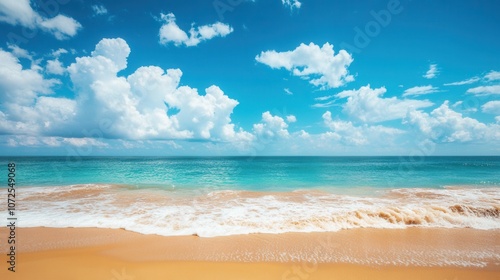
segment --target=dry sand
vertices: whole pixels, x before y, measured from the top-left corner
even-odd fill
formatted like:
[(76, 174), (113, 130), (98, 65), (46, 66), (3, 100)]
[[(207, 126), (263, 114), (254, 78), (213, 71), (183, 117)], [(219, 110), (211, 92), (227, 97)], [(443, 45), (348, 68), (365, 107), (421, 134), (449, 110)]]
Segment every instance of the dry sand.
[(365, 229), (347, 230), (331, 233), (304, 233), (269, 235), (263, 234), (209, 238), (200, 238), (195, 236), (171, 237), (139, 234), (122, 230), (83, 228), (56, 229), (52, 228), (18, 228), (16, 234), (16, 272), (8, 271), (7, 228), (0, 228), (0, 250), (3, 256), (0, 265), (0, 279), (104, 279), (108, 280), (171, 279), (345, 279), (500, 279), (500, 231), (484, 231), (468, 229), (428, 229), (414, 228), (402, 230), (378, 229)]

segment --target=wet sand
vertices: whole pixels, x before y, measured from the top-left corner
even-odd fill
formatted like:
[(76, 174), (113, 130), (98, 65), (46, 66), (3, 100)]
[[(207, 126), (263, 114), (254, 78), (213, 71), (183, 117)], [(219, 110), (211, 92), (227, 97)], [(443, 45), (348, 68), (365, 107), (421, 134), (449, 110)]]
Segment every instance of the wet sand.
[(0, 266), (0, 279), (191, 279), (409, 279), (500, 279), (500, 230), (487, 231), (468, 229), (427, 229), (421, 228), (399, 229), (358, 229), (327, 233), (258, 234), (208, 238), (194, 236), (166, 237), (154, 235), (144, 235), (119, 229), (73, 228), (17, 228), (16, 233), (16, 273), (8, 271), (7, 229), (0, 228), (0, 250), (3, 256)]

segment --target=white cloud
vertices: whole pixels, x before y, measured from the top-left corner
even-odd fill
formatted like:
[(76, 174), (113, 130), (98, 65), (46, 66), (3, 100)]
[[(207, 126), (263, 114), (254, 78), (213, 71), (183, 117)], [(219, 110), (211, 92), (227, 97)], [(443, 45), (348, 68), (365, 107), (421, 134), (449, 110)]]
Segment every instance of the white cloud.
[(33, 70), (23, 70), (14, 56), (8, 52), (0, 51), (0, 59), (5, 62), (0, 67), (8, 67), (7, 71), (0, 71), (0, 76), (6, 72), (14, 77), (0, 77), (0, 88), (8, 93), (1, 98), (9, 100), (9, 108), (0, 108), (0, 133), (51, 137), (71, 135), (73, 139), (65, 142), (74, 145), (80, 145), (83, 138), (153, 139), (191, 139), (234, 143), (237, 145), (253, 141), (254, 137), (251, 133), (238, 129), (231, 121), (230, 115), (238, 102), (230, 98), (217, 86), (210, 86), (202, 96), (197, 90), (188, 86), (179, 86), (182, 73), (179, 69), (164, 70), (156, 66), (141, 67), (126, 78), (116, 74), (127, 67), (127, 58), (130, 52), (128, 44), (122, 39), (102, 39), (90, 56), (80, 57), (67, 68), (75, 89), (75, 99), (39, 96), (51, 93), (50, 87), (55, 83), (51, 80), (44, 80), (40, 73)]
[(278, 137), (279, 138), (289, 138), (288, 125), (284, 119), (278, 116), (273, 116), (268, 110), (262, 114), (262, 122), (257, 124), (253, 124), (253, 130), (256, 136), (260, 138), (270, 139)]
[(429, 114), (419, 111), (415, 111), (409, 112), (406, 122), (416, 126), (422, 134), (432, 140), (439, 142), (459, 142), (482, 141), (494, 141), (500, 138), (500, 126), (495, 124), (486, 125), (472, 118), (461, 116), (463, 115), (450, 109), (448, 105), (448, 100)]
[(254, 58), (259, 62), (267, 65), (274, 69), (278, 69), (283, 68), (291, 72), (294, 76), (298, 76), (305, 79), (310, 79), (310, 83), (323, 89), (336, 88), (345, 85), (346, 83), (354, 81), (354, 77), (348, 73), (347, 69), (354, 59), (345, 50), (341, 50), (336, 55), (331, 44), (325, 43), (321, 48), (313, 43), (306, 45), (302, 43), (294, 51), (278, 52), (274, 50), (262, 52)]
[(293, 8), (299, 9), (301, 7), (302, 3), (298, 0), (282, 0), (282, 4), (286, 7), (290, 7), (290, 9), (295, 9)]
[[(454, 86), (471, 84), (477, 82), (481, 80), (481, 78), (479, 77), (474, 77), (469, 79), (457, 82), (449, 83), (443, 85), (448, 86)], [(484, 81), (489, 82), (500, 80), (500, 72), (492, 70), (484, 76)], [(481, 88), (483, 87), (479, 87), (477, 88)]]
[(60, 48), (56, 50), (51, 53), (52, 56), (56, 58), (60, 57), (63, 54), (69, 53), (68, 52), (66, 49)]
[(432, 79), (436, 77), (439, 72), (437, 68), (437, 64), (431, 64), (429, 67), (429, 69), (423, 77), (425, 77), (427, 79)]
[(63, 138), (62, 141), (63, 143), (67, 143), (73, 146), (77, 147), (90, 146), (103, 147), (107, 147), (108, 145), (100, 140), (93, 138), (88, 138), (84, 137), (86, 138)]
[(102, 5), (92, 5), (91, 7), (94, 13), (94, 15), (104, 15), (108, 13), (108, 10)]
[(332, 100), (330, 101), (329, 101), (325, 103), (316, 103), (312, 105), (311, 106), (311, 107), (316, 108), (328, 108), (334, 106), (340, 106), (338, 105), (336, 100)]
[(439, 92), (439, 89), (436, 87), (431, 86), (433, 85), (428, 85), (426, 86), (418, 86), (410, 88), (405, 90), (403, 94), (403, 97), (410, 96), (419, 95), (423, 95), (432, 93)]
[(0, 22), (5, 22), (12, 25), (20, 25), (27, 28), (34, 29), (38, 28), (53, 34), (57, 39), (62, 40), (75, 36), (82, 27), (80, 23), (74, 19), (60, 14), (52, 18), (46, 18), (35, 11), (33, 9), (30, 5), (30, 0), (18, 0), (14, 1), (4, 1), (0, 2)]
[(314, 98), (314, 100), (319, 101), (325, 101), (336, 97), (336, 95), (330, 95), (326, 96), (323, 96)]
[(94, 57), (100, 57), (109, 59), (116, 68), (112, 70), (118, 71), (127, 68), (127, 59), (131, 51), (126, 41), (120, 38), (116, 39), (111, 39), (105, 38), (100, 41), (96, 46), (94, 51), (92, 51), (91, 56)]
[(231, 26), (218, 22), (209, 25), (205, 25), (195, 28), (193, 25), (189, 31), (189, 35), (176, 24), (176, 18), (173, 13), (165, 14), (161, 13), (161, 20), (165, 22), (161, 27), (159, 32), (160, 44), (165, 45), (171, 42), (176, 46), (184, 45), (188, 47), (197, 45), (203, 41), (209, 40), (215, 37), (224, 37), (233, 32), (234, 30)]
[(53, 59), (55, 60), (49, 60), (47, 61), (46, 70), (48, 73), (58, 75), (62, 75), (66, 71), (65, 67), (63, 67), (62, 63), (57, 59)]
[[(218, 87), (214, 86), (207, 88), (204, 95), (200, 95), (197, 90), (186, 86), (178, 87), (182, 73), (179, 69), (170, 69), (166, 71), (154, 66), (142, 67), (126, 78), (117, 76), (117, 72), (125, 68), (130, 50), (125, 41), (121, 39), (103, 39), (97, 46), (91, 57), (80, 58), (68, 68), (74, 84), (80, 89), (80, 97), (94, 101), (84, 106), (91, 110), (85, 110), (84, 119), (93, 119), (95, 123), (104, 118), (110, 119), (115, 123), (109, 134), (122, 138), (133, 139), (201, 139), (217, 141), (232, 141), (247, 140), (251, 138), (247, 132), (235, 130), (230, 118), (233, 108), (239, 103), (224, 94)], [(175, 114), (166, 115), (173, 111), (178, 110)], [(164, 102), (168, 105), (166, 109)]]
[(301, 130), (298, 132), (294, 133), (295, 136), (296, 134), (299, 138), (303, 138), (306, 139), (311, 137), (311, 135), (307, 132), (305, 130)]
[(343, 107), (343, 112), (350, 116), (363, 122), (372, 123), (404, 118), (408, 112), (415, 109), (428, 107), (433, 105), (433, 103), (426, 100), (398, 99), (397, 97), (385, 98), (382, 97), (387, 91), (385, 87), (375, 89), (371, 89), (370, 85), (366, 85), (357, 90), (349, 90), (340, 92), (335, 96), (338, 98), (347, 98), (347, 102)]
[(58, 15), (52, 18), (44, 20), (39, 23), (42, 28), (47, 31), (53, 34), (57, 39), (62, 40), (75, 36), (80, 28), (82, 27), (81, 24), (72, 18), (62, 15)]
[(293, 93), (290, 89), (286, 88), (284, 90), (286, 94), (291, 95), (293, 95)]
[(462, 101), (458, 101), (451, 105), (453, 106), (450, 106), (454, 108), (458, 111), (468, 113), (473, 113), (477, 112), (477, 108), (475, 106), (471, 106), (468, 104)]
[(30, 0), (18, 0), (14, 1), (0, 1), (0, 21), (8, 23), (12, 25), (19, 25), (31, 28), (35, 27), (35, 22), (37, 17), (41, 17), (30, 7)]
[(325, 140), (334, 140), (346, 145), (363, 145), (372, 144), (375, 142), (385, 141), (387, 144), (388, 138), (405, 133), (402, 130), (396, 129), (378, 125), (374, 126), (365, 125), (361, 126), (355, 126), (351, 121), (333, 120), (330, 111), (326, 111), (322, 116), (324, 123), (331, 131), (323, 134), (320, 136)]
[(287, 122), (289, 123), (293, 123), (297, 121), (296, 117), (293, 115), (288, 115), (286, 118)]
[[(7, 145), (11, 147), (26, 146), (30, 147), (35, 146), (39, 146), (42, 144), (40, 140), (36, 137), (32, 136), (17, 136), (7, 139)], [(53, 142), (50, 141), (48, 142), (49, 146), (57, 146), (57, 144), (55, 144), (49, 145)], [(48, 144), (42, 143), (46, 145)]]
[(489, 101), (481, 107), (481, 108), (484, 113), (488, 113), (500, 115), (500, 101)]
[(70, 99), (41, 96), (36, 99), (33, 105), (21, 105), (12, 103), (2, 110), (6, 113), (0, 112), (0, 131), (9, 134), (45, 135), (50, 135), (54, 133), (61, 133), (60, 128), (73, 118), (75, 114), (76, 101)]
[(487, 75), (486, 73), (485, 78), (487, 81), (493, 81), (500, 80), (500, 72), (498, 71), (492, 71), (494, 70), (490, 71)]
[(59, 49), (52, 51), (51, 56), (52, 56), (56, 59), (48, 60), (47, 59), (46, 68), (46, 72), (50, 74), (61, 75), (65, 73), (66, 71), (66, 66), (65, 68), (59, 59), (59, 57), (63, 54), (65, 54), (69, 52), (63, 48), (59, 48)]
[(447, 83), (443, 84), (446, 86), (455, 86), (471, 84), (476, 82), (480, 81), (480, 78), (478, 77), (474, 77), (469, 79), (457, 82)]
[(32, 69), (24, 69), (17, 58), (11, 53), (0, 49), (0, 76), (0, 92), (3, 92), (0, 96), (0, 104), (17, 104), (21, 105), (32, 104), (37, 96), (41, 94), (51, 94), (52, 92), (51, 87), (59, 82), (54, 79), (44, 79), (43, 75), (39, 72), (38, 68)]
[(7, 46), (11, 51), (12, 55), (13, 55), (18, 58), (25, 58), (31, 60), (33, 60), (32, 56), (27, 50), (23, 49), (16, 45), (8, 44)]
[(483, 95), (500, 94), (500, 85), (495, 85), (491, 86), (481, 86), (472, 88), (467, 90), (467, 93), (470, 93), (478, 95)]
[(34, 136), (18, 135), (16, 136), (12, 136), (7, 139), (7, 145), (13, 147), (44, 147), (42, 146), (57, 147), (61, 146), (64, 144), (68, 144), (75, 147), (93, 146), (96, 147), (106, 147), (109, 145), (102, 141), (94, 138), (76, 138), (54, 137)]

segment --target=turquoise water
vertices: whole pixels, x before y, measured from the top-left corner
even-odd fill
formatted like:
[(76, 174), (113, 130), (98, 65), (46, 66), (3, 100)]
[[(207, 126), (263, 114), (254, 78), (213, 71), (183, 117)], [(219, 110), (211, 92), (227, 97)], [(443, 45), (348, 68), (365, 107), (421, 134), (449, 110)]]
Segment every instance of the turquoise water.
[[(363, 227), (380, 228), (434, 227), (500, 230), (500, 157), (429, 157), (417, 159), (392, 157), (194, 157), (170, 158), (148, 157), (102, 157), (71, 159), (63, 157), (21, 157), (0, 159), (7, 179), (7, 161), (16, 163), (16, 212), (20, 216), (19, 227), (82, 227), (121, 228), (145, 234), (156, 234), (170, 236), (195, 234), (204, 237), (258, 233), (308, 232), (324, 232)], [(7, 220), (7, 211), (0, 211), (0, 220)]]
[(417, 158), (393, 157), (187, 157), (171, 158), (149, 157), (93, 157), (76, 159), (63, 157), (20, 157), (16, 158), (0, 158), (3, 167), (9, 160), (17, 164), (17, 186), (60, 186), (78, 184), (99, 183), (122, 184), (144, 187), (151, 186), (163, 188), (203, 188), (219, 190), (284, 191), (302, 189), (316, 189), (331, 190), (354, 187), (389, 188), (407, 188), (414, 187), (437, 188), (448, 186), (500, 186), (500, 157), (433, 157)]

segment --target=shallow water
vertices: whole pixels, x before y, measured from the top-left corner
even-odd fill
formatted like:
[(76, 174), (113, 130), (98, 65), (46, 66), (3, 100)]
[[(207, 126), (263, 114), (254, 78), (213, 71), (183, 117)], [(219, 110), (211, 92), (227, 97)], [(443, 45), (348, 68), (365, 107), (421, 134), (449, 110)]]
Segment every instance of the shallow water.
[[(255, 233), (324, 232), (355, 228), (395, 228), (418, 227), (471, 228), (485, 230), (500, 229), (500, 157), (433, 157), (410, 163), (410, 159), (391, 157), (336, 157), (174, 158), (122, 158), (118, 157), (88, 158), (72, 161), (66, 157), (1, 159), (16, 162), (17, 197), (19, 226), (81, 227), (122, 228), (140, 233), (170, 236), (181, 235), (195, 235), (207, 237)], [(7, 219), (7, 213), (3, 210), (0, 218)]]

